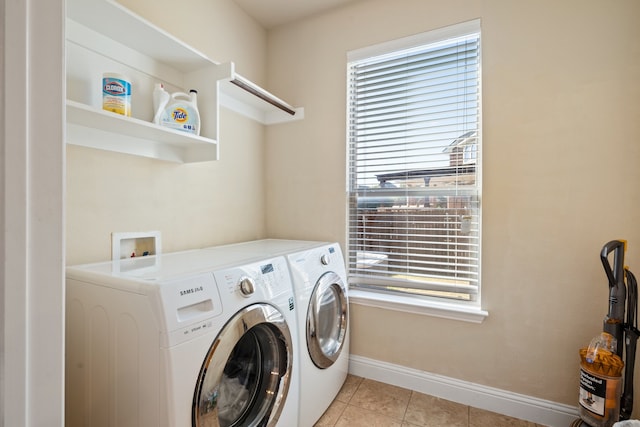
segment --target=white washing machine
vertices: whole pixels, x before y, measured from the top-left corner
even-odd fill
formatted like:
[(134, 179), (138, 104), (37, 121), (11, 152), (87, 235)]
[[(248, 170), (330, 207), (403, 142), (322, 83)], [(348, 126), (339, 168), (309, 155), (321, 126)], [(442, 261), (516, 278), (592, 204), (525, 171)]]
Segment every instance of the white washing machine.
[(339, 244), (327, 242), (269, 239), (237, 244), (245, 250), (264, 256), (275, 256), (284, 255), (288, 258), (296, 299), (296, 311), (298, 319), (300, 374), (300, 398), (299, 427), (313, 426), (331, 404), (343, 385), (348, 372), (349, 342), (348, 288), (345, 263)]
[(297, 353), (297, 321), (291, 280), (285, 257), (260, 259), (242, 248), (233, 246), (191, 251), (67, 268), (66, 399), (66, 426), (125, 427), (157, 426), (168, 427), (259, 426), (298, 427), (299, 368)]

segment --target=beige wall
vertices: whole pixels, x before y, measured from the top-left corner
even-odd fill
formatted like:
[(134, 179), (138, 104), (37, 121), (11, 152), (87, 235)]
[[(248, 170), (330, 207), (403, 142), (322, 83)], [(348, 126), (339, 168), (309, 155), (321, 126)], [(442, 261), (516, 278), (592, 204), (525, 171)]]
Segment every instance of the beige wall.
[(627, 264), (640, 273), (640, 167), (640, 42), (640, 3), (635, 0), (481, 1), (367, 0), (340, 11), (270, 31), (269, 35), (229, 0), (199, 0), (183, 10), (166, 0), (122, 0), (125, 4), (217, 61), (235, 61), (238, 71), (294, 105), (304, 106), (306, 120), (267, 128), (223, 109), (221, 115), (221, 161), (182, 166), (73, 146), (67, 148), (67, 263), (72, 264), (109, 258), (111, 231), (161, 230), (165, 251), (266, 237), (335, 240), (345, 244), (345, 65), (346, 51), (480, 17), (483, 30), (484, 237), (483, 256), (483, 305), (490, 317), (480, 325), (356, 306), (352, 307), (352, 352), (360, 355), (575, 406), (577, 397), (577, 350), (599, 332), (606, 309), (607, 285), (598, 257), (601, 246), (612, 238), (628, 238)]
[[(264, 177), (264, 126), (221, 108), (220, 141), (220, 161), (194, 164), (177, 164), (73, 146), (67, 146), (67, 242), (67, 265), (109, 259), (111, 255), (110, 236), (112, 232), (160, 230), (165, 252), (266, 237), (263, 185)], [(191, 8), (175, 7), (175, 2), (151, 0), (129, 0), (122, 3), (158, 26), (168, 31), (217, 62), (235, 61), (238, 72), (263, 85), (265, 78), (266, 32), (230, 0), (204, 0), (189, 2)]]
[(476, 18), (482, 19), (483, 133), (484, 148), (482, 298), (489, 319), (479, 325), (359, 306), (352, 306), (352, 353), (359, 355), (566, 404), (577, 405), (578, 349), (598, 333), (607, 310), (607, 281), (598, 256), (603, 243), (615, 238), (628, 238), (627, 264), (640, 273), (640, 29), (640, 2), (634, 0), (546, 1), (467, 0), (367, 0), (338, 11), (270, 31), (268, 46), (268, 88), (294, 104), (305, 106), (305, 121), (266, 129), (267, 231), (273, 237), (337, 240), (345, 244), (345, 95), (346, 53), (350, 50)]

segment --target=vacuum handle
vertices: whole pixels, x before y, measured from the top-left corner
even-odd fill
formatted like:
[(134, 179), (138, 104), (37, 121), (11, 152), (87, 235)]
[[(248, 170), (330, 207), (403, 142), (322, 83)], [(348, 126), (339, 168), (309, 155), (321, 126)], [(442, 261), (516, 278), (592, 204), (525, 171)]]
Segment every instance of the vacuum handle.
[[(602, 263), (609, 281), (609, 286), (611, 287), (615, 285), (619, 280), (623, 282), (624, 266), (624, 253), (626, 242), (621, 240), (614, 240), (607, 243), (603, 248), (600, 255)], [(611, 252), (614, 252), (613, 268), (611, 265), (608, 257)]]
[(627, 305), (627, 322), (625, 326), (625, 366), (624, 389), (621, 397), (620, 410), (620, 419), (625, 420), (630, 418), (633, 411), (634, 389), (634, 368), (636, 356), (636, 348), (638, 339), (640, 336), (640, 332), (637, 327), (637, 281), (633, 273), (629, 270), (625, 269), (627, 284), (629, 289)]
[(633, 382), (634, 376), (634, 366), (636, 354), (636, 347), (638, 339), (640, 335), (638, 329), (630, 326), (626, 331), (626, 336), (625, 351), (626, 357), (624, 377), (624, 389), (621, 397), (620, 412), (620, 419), (625, 420), (630, 419), (633, 408), (634, 390), (634, 386)]

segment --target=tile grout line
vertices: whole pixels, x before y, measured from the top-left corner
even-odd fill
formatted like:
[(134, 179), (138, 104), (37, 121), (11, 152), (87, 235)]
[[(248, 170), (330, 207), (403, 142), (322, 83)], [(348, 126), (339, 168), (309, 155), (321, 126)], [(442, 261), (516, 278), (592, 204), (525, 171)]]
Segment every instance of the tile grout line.
[(349, 406), (351, 401), (357, 392), (364, 381), (364, 379), (360, 379), (357, 385), (353, 391), (348, 397), (346, 400), (345, 405), (340, 413), (336, 418), (336, 422), (332, 425), (335, 427), (339, 422)]
[(407, 424), (408, 422), (406, 419), (407, 414), (413, 395), (416, 392), (412, 390), (410, 390), (409, 398), (406, 406), (401, 420), (401, 424), (406, 422)]

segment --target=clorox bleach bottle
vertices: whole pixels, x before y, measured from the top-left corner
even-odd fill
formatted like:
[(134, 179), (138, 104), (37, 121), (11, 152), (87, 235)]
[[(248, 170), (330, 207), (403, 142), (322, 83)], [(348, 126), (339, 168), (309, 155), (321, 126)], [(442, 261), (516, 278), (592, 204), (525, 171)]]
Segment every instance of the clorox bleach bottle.
[[(157, 124), (174, 129), (192, 133), (196, 135), (200, 135), (200, 117), (197, 105), (197, 91), (192, 89), (189, 94), (178, 92), (171, 94), (168, 98), (158, 91), (159, 105), (154, 120)], [(163, 88), (159, 88), (165, 93)], [(156, 99), (154, 95), (154, 104)]]

